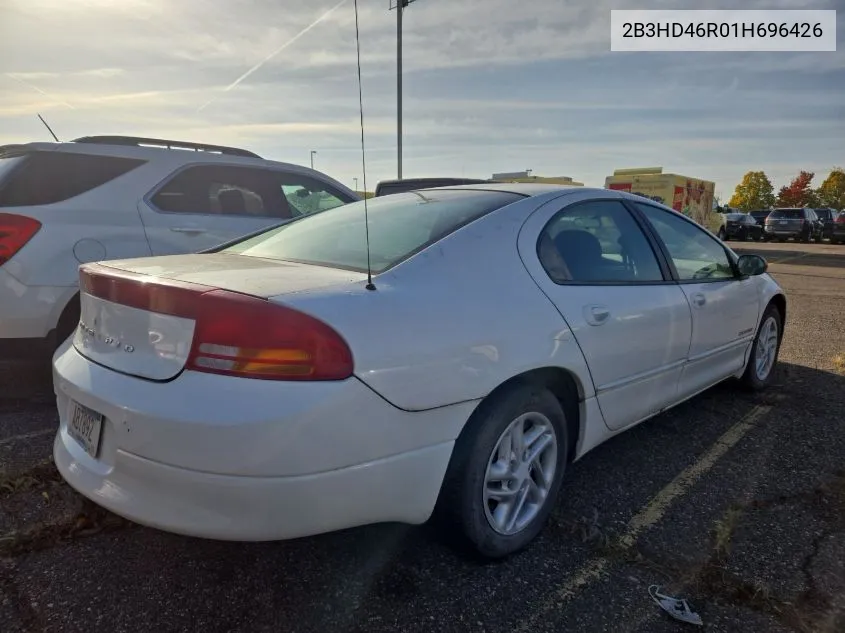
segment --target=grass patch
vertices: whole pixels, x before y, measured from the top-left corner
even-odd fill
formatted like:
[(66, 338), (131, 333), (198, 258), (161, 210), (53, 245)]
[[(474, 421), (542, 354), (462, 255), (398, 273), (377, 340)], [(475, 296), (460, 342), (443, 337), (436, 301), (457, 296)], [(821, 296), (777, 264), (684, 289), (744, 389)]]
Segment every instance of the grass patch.
[(845, 375), (845, 354), (837, 354), (832, 360), (834, 368), (834, 371), (842, 375)]

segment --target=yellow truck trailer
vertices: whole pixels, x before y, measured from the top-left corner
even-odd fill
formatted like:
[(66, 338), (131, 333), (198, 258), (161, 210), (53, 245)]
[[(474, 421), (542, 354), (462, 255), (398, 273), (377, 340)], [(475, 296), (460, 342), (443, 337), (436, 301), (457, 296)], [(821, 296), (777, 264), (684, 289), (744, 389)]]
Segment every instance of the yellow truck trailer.
[(689, 217), (703, 226), (713, 229), (718, 220), (718, 215), (712, 211), (715, 189), (715, 182), (675, 174), (663, 173), (663, 167), (653, 167), (615, 170), (613, 175), (606, 178), (605, 188), (633, 193), (660, 202)]

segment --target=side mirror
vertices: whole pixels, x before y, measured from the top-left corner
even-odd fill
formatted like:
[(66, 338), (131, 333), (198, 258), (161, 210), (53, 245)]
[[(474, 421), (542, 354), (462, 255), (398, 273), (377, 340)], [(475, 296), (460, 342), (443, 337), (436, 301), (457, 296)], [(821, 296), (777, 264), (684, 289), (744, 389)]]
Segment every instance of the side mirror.
[(767, 272), (768, 265), (765, 259), (760, 256), (752, 254), (745, 254), (738, 257), (737, 266), (741, 274), (747, 276), (756, 276)]

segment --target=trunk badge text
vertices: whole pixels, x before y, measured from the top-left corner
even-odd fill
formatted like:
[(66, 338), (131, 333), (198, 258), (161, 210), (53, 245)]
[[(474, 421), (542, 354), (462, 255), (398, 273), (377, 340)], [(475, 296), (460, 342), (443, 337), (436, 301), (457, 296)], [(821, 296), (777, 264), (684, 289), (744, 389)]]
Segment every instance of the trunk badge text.
[(105, 337), (100, 335), (92, 328), (86, 325), (84, 322), (80, 321), (79, 325), (79, 329), (96, 340), (98, 340), (113, 348), (122, 350), (127, 353), (131, 353), (135, 351), (134, 345), (129, 344), (124, 344), (120, 341), (110, 336)]

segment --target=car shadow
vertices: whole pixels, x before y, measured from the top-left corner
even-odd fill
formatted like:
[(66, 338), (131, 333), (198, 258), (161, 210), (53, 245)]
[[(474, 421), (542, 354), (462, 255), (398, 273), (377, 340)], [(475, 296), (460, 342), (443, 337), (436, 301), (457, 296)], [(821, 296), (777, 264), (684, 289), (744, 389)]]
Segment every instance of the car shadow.
[[(420, 527), (390, 524), (362, 527), (324, 535), (274, 543), (229, 543), (177, 536), (139, 527), (84, 538), (40, 555), (40, 566), (28, 558), (21, 568), (46, 579), (41, 602), (60, 601), (84, 620), (86, 604), (100, 598), (97, 617), (106, 617), (115, 626), (132, 622), (118, 609), (112, 609), (96, 588), (135, 587), (141, 578), (156, 579), (133, 596), (135, 611), (147, 613), (151, 630), (175, 625), (167, 619), (193, 614), (213, 631), (280, 629), (292, 623), (303, 630), (406, 630), (418, 627), (436, 612), (440, 624), (447, 615), (457, 622), (465, 613), (486, 624), (518, 621), (532, 605), (508, 593), (517, 582), (547, 592), (564, 579), (604, 551), (594, 533), (614, 539), (653, 496), (699, 458), (757, 406), (771, 407), (746, 438), (752, 448), (760, 435), (774, 434), (769, 443), (784, 448), (754, 473), (770, 494), (789, 494), (797, 478), (820, 479), (845, 453), (845, 377), (833, 372), (781, 362), (772, 387), (762, 394), (743, 391), (734, 381), (724, 383), (607, 441), (570, 467), (557, 506), (545, 531), (523, 552), (497, 564), (483, 564), (448, 545), (451, 536), (432, 524)], [(709, 485), (705, 504), (696, 504), (703, 516), (694, 523), (678, 523), (680, 547), (698, 542), (709, 543), (713, 512), (732, 501), (718, 482)], [(720, 459), (728, 473), (742, 468), (744, 444), (737, 444)], [(660, 523), (661, 528), (677, 520), (670, 505)], [(723, 476), (714, 471), (701, 478)], [(509, 580), (502, 586), (503, 568)], [(63, 588), (78, 587), (71, 595)]]

